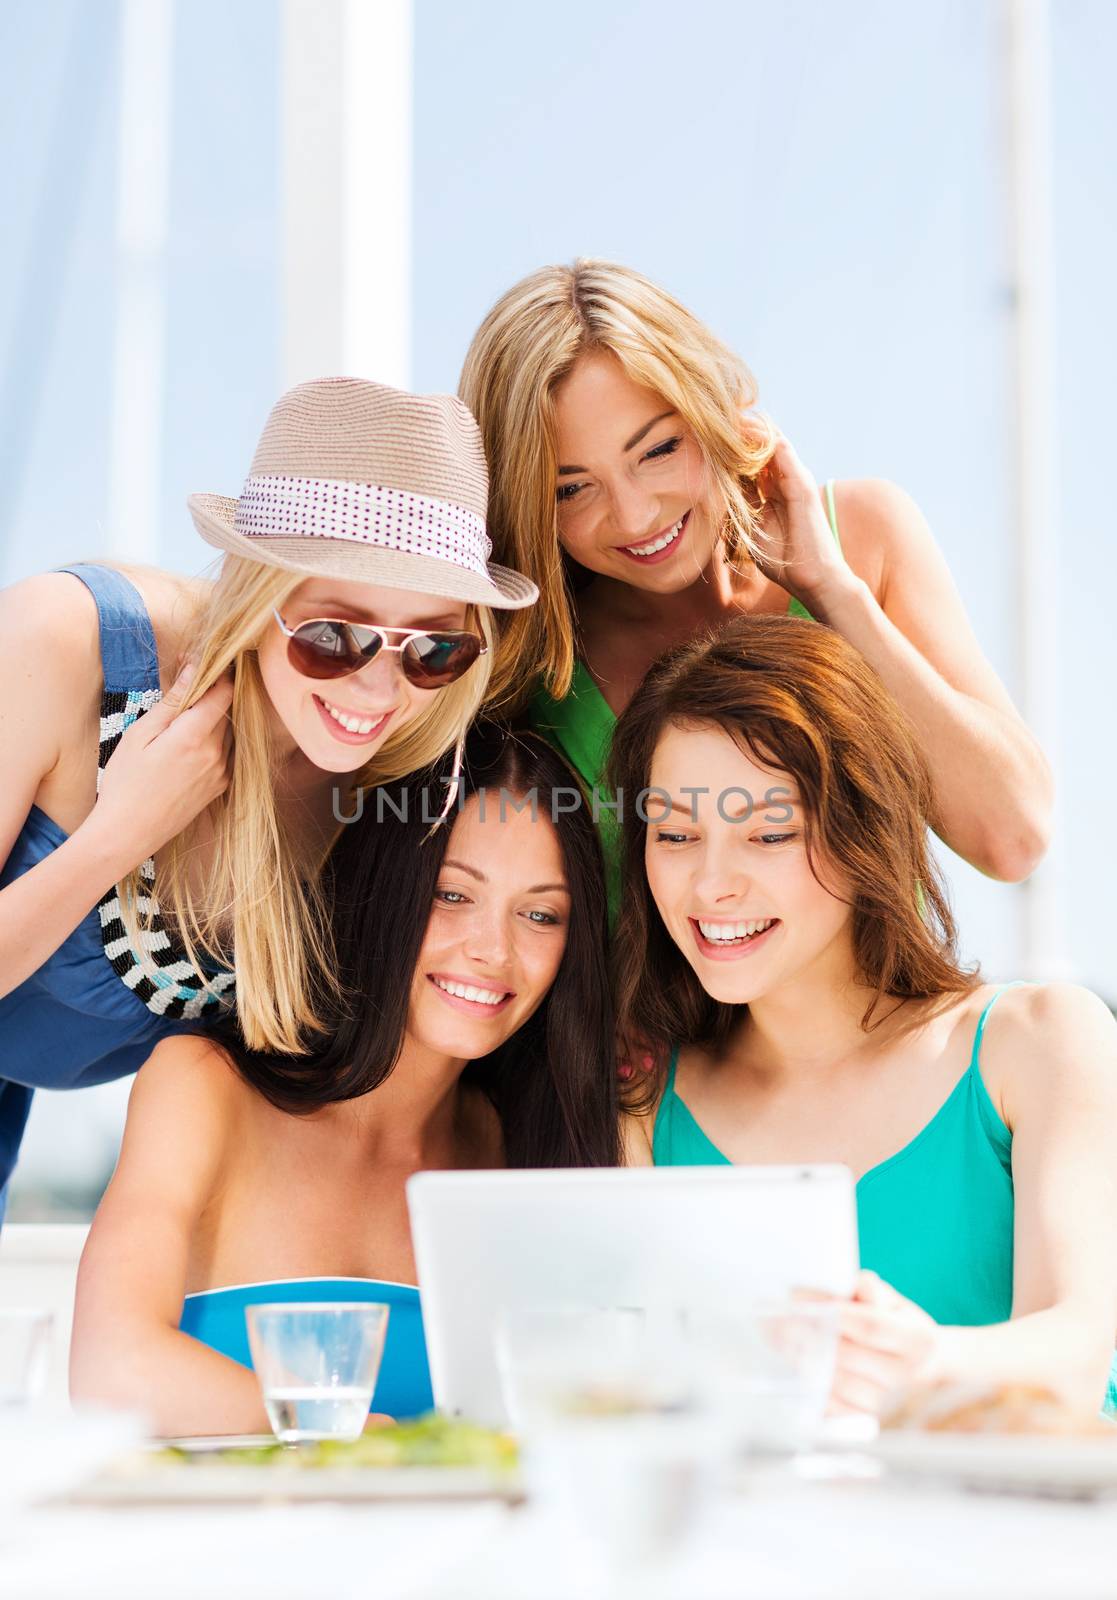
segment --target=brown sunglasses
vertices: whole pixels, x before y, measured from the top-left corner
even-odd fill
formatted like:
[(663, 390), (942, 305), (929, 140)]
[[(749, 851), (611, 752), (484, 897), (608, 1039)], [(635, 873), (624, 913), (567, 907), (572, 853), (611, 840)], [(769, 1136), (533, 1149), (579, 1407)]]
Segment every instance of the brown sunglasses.
[[(424, 630), (381, 626), (334, 619), (311, 619), (291, 629), (277, 610), (273, 612), (275, 619), (288, 641), (288, 661), (299, 674), (317, 680), (339, 679), (361, 670), (383, 650), (398, 652), (402, 673), (414, 687), (438, 690), (458, 680), (488, 648), (478, 634), (462, 630), (429, 632)], [(395, 636), (399, 642), (389, 643), (389, 636)]]

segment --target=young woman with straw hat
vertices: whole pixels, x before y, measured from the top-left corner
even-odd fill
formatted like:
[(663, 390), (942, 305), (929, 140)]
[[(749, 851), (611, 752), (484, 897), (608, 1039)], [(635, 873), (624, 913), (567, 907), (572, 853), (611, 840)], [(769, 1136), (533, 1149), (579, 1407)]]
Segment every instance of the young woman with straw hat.
[(950, 574), (917, 507), (895, 486), (871, 480), (817, 486), (788, 441), (752, 412), (757, 386), (739, 360), (677, 300), (639, 274), (603, 260), (542, 269), (513, 286), (487, 314), (467, 354), (459, 391), (482, 428), (492, 479), (490, 526), (496, 551), (536, 579), (541, 603), (509, 625), (515, 681), (497, 674), (493, 693), (514, 699), (530, 668), (543, 680), (532, 721), (556, 740), (590, 785), (600, 784), (613, 724), (657, 655), (743, 613), (807, 614), (841, 632), (877, 669), (912, 720), (935, 775), (933, 826), (951, 847), (985, 873), (1011, 881), (1028, 875), (1046, 848), (1053, 790), (1048, 765), (976, 641)]
[(465, 407), (450, 396), (415, 396), (359, 380), (326, 378), (283, 395), (269, 416), (240, 498), (193, 495), (189, 507), (201, 536), (226, 554), (212, 584), (85, 564), (25, 581), (0, 597), (0, 691), (9, 774), (0, 808), (0, 1212), (35, 1086), (79, 1087), (132, 1072), (165, 1032), (204, 1027), (232, 997), (234, 960), (239, 1023), (250, 1046), (299, 1052), (333, 979), (316, 883), (352, 786), (404, 775), (457, 746), (485, 695), (495, 648), (490, 610), (528, 607), (538, 594), (530, 580), (487, 561), (487, 475), (478, 429)]

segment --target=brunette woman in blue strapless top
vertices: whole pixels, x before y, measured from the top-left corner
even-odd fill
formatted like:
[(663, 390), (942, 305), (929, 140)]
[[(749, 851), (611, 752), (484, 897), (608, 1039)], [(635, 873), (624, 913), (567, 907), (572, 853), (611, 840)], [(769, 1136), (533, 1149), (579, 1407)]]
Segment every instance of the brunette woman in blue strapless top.
[(73, 1396), (142, 1410), (163, 1434), (251, 1432), (268, 1426), (244, 1337), (244, 1308), (260, 1302), (370, 1299), (390, 1304), (387, 1344), (373, 1410), (399, 1418), (430, 1408), (431, 1394), (404, 1192), (406, 1178), (421, 1168), (612, 1164), (618, 1159), (613, 1033), (605, 955), (606, 911), (603, 868), (587, 811), (561, 812), (555, 791), (570, 786), (567, 766), (542, 740), (487, 731), (471, 735), (456, 821), (431, 830), (445, 803), (445, 781), (429, 774), (364, 795), (364, 818), (343, 829), (326, 877), (339, 982), (329, 1032), (297, 1057), (252, 1052), (232, 1033), (162, 1042), (135, 1082), (119, 1166), (95, 1218), (79, 1273), (71, 1367)]

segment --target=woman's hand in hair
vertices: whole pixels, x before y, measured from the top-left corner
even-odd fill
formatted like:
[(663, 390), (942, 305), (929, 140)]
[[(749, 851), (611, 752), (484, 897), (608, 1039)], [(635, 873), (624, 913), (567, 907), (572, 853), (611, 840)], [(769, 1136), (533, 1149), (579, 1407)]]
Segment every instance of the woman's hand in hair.
[(859, 1272), (851, 1298), (840, 1306), (838, 1350), (830, 1403), (831, 1413), (868, 1413), (880, 1416), (908, 1386), (937, 1380), (943, 1331), (925, 1311), (881, 1280), (873, 1271)]
[(137, 863), (147, 858), (181, 832), (207, 806), (224, 792), (231, 778), (232, 736), (229, 715), (233, 691), (232, 677), (220, 679), (184, 711), (183, 706), (194, 672), (188, 663), (162, 700), (127, 728), (106, 765), (91, 821), (129, 838)]
[(773, 454), (757, 482), (765, 503), (760, 519), (762, 528), (758, 565), (766, 575), (822, 620), (832, 598), (856, 580), (846, 564), (828, 521), (817, 483), (786, 437), (779, 435)]

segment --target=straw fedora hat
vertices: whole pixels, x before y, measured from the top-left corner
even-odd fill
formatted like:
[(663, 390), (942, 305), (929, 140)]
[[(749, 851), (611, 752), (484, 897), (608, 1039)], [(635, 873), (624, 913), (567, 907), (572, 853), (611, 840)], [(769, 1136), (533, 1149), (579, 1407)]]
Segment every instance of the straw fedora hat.
[(523, 575), (487, 561), (492, 547), (485, 528), (488, 482), (480, 432), (470, 411), (452, 395), (416, 395), (360, 379), (328, 378), (299, 385), (282, 396), (270, 413), (239, 499), (210, 494), (192, 494), (187, 502), (199, 534), (211, 545), (247, 558), (312, 575), (367, 582), (504, 609), (523, 608), (538, 599), (538, 587)]

